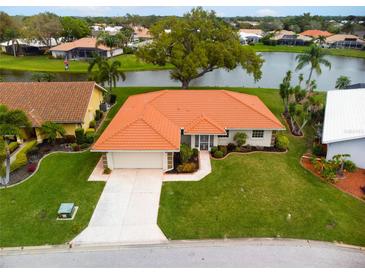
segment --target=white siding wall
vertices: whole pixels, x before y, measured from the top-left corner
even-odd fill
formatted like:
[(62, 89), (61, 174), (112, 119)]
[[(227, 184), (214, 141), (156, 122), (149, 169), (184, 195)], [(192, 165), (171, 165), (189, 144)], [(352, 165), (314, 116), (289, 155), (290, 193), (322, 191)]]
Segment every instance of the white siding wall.
[(349, 154), (351, 155), (350, 160), (354, 162), (359, 168), (365, 168), (365, 138), (361, 138), (363, 139), (358, 139), (352, 140), (333, 143), (328, 144), (327, 155), (327, 160), (332, 159), (333, 156), (337, 154)]
[(246, 144), (248, 144), (252, 146), (264, 146), (268, 147), (272, 145), (271, 144), (272, 130), (265, 130), (264, 133), (264, 137), (262, 138), (252, 138), (252, 130), (229, 130), (229, 137), (225, 138), (223, 137), (219, 137), (218, 140), (218, 145), (226, 145), (229, 143), (235, 143), (233, 139), (235, 134), (238, 132), (245, 132), (247, 135)]

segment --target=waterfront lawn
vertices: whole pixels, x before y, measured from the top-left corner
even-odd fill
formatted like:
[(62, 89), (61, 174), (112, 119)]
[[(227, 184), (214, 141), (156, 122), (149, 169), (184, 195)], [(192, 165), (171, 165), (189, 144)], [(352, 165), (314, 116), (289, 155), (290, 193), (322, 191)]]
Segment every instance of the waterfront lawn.
[[(64, 64), (62, 59), (52, 59), (45, 55), (39, 56), (25, 56), (15, 57), (10, 55), (4, 54), (0, 54), (0, 69), (18, 70), (27, 71), (59, 72), (64, 72)], [(166, 67), (161, 67), (146, 63), (138, 60), (135, 55), (120, 55), (109, 59), (112, 60), (117, 60), (121, 62), (121, 70), (126, 71), (131, 71), (154, 70), (163, 69)], [(70, 63), (70, 69), (67, 73), (86, 73), (88, 68), (88, 61), (79, 61), (71, 60)]]
[[(261, 43), (260, 43), (250, 46), (257, 52), (283, 52), (300, 53), (305, 52), (303, 51), (309, 47), (307, 46), (289, 46), (281, 45), (273, 46), (265, 45)], [(348, 57), (365, 58), (365, 51), (363, 50), (347, 49), (324, 49), (329, 55), (340, 56)]]
[[(87, 180), (91, 172), (100, 158), (100, 154), (87, 152), (81, 153), (60, 153), (52, 154), (43, 159), (38, 172), (32, 177), (22, 184), (5, 189), (0, 189), (0, 199), (1, 203), (0, 212), (0, 247), (21, 246), (55, 244), (61, 244), (71, 240), (87, 226), (100, 195), (104, 186), (104, 182), (88, 182)], [(74, 220), (70, 221), (57, 221), (57, 212), (61, 202), (72, 202), (79, 207)]]

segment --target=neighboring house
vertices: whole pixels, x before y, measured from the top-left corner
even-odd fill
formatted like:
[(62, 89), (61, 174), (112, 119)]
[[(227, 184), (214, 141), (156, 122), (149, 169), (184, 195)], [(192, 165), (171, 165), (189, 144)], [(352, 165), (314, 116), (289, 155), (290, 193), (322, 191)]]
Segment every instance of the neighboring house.
[(81, 127), (85, 129), (89, 128), (90, 121), (94, 120), (96, 110), (99, 109), (100, 105), (103, 101), (103, 94), (105, 90), (94, 82), (0, 82), (0, 104), (5, 105), (11, 109), (19, 109), (24, 111), (30, 120), (32, 127), (30, 131), (25, 132), (26, 138), (36, 138), (40, 143), (43, 139), (40, 128), (43, 123), (47, 121), (51, 121), (63, 125), (67, 135), (75, 135), (75, 129)]
[(263, 31), (260, 29), (241, 29), (240, 28), (239, 33), (241, 44), (250, 44), (259, 42), (259, 41), (263, 36)]
[(133, 37), (133, 41), (135, 42), (139, 42), (147, 40), (152, 39), (152, 35), (149, 33), (149, 29), (142, 26), (132, 26), (133, 32), (134, 30)]
[(337, 34), (326, 38), (326, 44), (331, 48), (348, 48), (361, 49), (365, 46), (365, 41), (359, 38), (358, 36), (349, 34)]
[[(42, 42), (38, 40), (30, 39), (17, 39), (15, 40), (14, 41), (14, 45), (16, 50), (16, 54), (19, 56), (40, 55), (44, 54), (49, 48), (47, 45)], [(1, 51), (2, 51), (10, 55), (13, 55), (13, 41), (11, 40), (0, 43)], [(57, 45), (57, 41), (53, 38), (51, 40), (51, 45), (53, 46)]]
[(108, 32), (111, 35), (115, 35), (120, 32), (123, 28), (123, 26), (107, 26), (104, 31)]
[(274, 36), (270, 39), (274, 41), (279, 45), (305, 45), (311, 42), (313, 38), (299, 34), (294, 33), (296, 32), (285, 30), (281, 30), (279, 31), (273, 31)]
[(53, 47), (49, 50), (54, 58), (63, 58), (71, 60), (86, 59), (91, 58), (95, 55), (100, 55), (104, 57), (109, 57), (119, 55), (123, 53), (123, 50), (119, 48), (114, 48), (112, 49), (102, 44), (101, 44), (96, 47), (97, 38), (82, 38), (73, 42), (63, 43), (55, 47)]
[(302, 35), (307, 36), (313, 38), (317, 38), (321, 36), (325, 37), (329, 37), (329, 36), (333, 35), (333, 34), (327, 31), (317, 30), (307, 30), (299, 34)]
[(349, 89), (347, 90), (335, 90), (327, 92), (327, 100), (326, 105), (322, 142), (327, 145), (327, 159), (331, 159), (336, 154), (351, 154), (351, 159), (359, 168), (365, 168), (365, 89)]
[(236, 132), (245, 132), (247, 136), (247, 144), (254, 146), (267, 147), (273, 146), (275, 141), (275, 131), (286, 129), (257, 96), (250, 95), (222, 90), (162, 90), (164, 91), (153, 92), (131, 96), (127, 100), (103, 133), (93, 146), (92, 151), (106, 153), (107, 164), (110, 169), (119, 168), (157, 168), (165, 170), (173, 169), (173, 163), (174, 153), (180, 151), (180, 145), (184, 143), (199, 150), (210, 150), (212, 146), (225, 145), (232, 142)]
[(357, 84), (352, 84), (345, 87), (345, 89), (361, 89), (359, 88), (365, 89), (365, 83), (355, 83)]

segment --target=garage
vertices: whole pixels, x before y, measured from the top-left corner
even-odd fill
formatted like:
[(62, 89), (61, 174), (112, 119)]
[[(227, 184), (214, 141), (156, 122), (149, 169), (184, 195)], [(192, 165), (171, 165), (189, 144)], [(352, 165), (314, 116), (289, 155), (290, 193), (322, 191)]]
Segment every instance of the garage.
[[(109, 167), (116, 168), (156, 168), (163, 169), (163, 157), (164, 153), (160, 152), (114, 152), (112, 153), (108, 153), (108, 163)], [(112, 164), (109, 162), (112, 161)]]

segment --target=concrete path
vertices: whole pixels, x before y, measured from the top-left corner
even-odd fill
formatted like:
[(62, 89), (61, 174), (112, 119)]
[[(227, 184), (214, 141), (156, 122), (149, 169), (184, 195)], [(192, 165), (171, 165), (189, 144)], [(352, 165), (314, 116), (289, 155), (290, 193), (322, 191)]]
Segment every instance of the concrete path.
[(194, 173), (188, 174), (164, 174), (163, 177), (163, 181), (199, 181), (212, 172), (211, 171), (210, 155), (208, 151), (200, 151), (199, 162), (199, 170)]
[(301, 240), (273, 239), (238, 239), (233, 240), (191, 241), (177, 241), (159, 245), (92, 247), (78, 247), (70, 249), (64, 248), (53, 248), (33, 250), (26, 249), (21, 251), (0, 251), (0, 267), (365, 267), (365, 251), (360, 249), (342, 247), (329, 243)]
[(26, 143), (27, 142), (20, 144), (18, 148), (17, 147), (16, 151), (11, 154), (10, 159), (10, 163), (12, 164), (15, 160), (17, 155), (25, 145)]
[(167, 241), (157, 224), (157, 219), (162, 181), (162, 171), (155, 169), (115, 169), (110, 175), (87, 228), (71, 242), (75, 245), (129, 243), (159, 243)]

